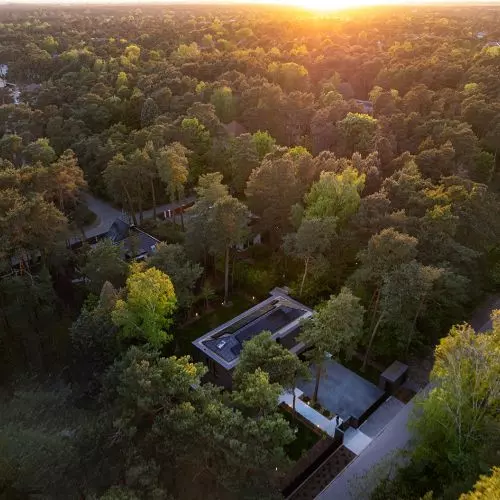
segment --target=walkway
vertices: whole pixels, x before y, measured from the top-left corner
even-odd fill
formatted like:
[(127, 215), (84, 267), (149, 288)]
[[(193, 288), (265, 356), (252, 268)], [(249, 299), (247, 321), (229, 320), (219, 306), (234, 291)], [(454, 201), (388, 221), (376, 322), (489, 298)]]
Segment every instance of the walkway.
[[(299, 398), (304, 394), (299, 388), (294, 388), (296, 397), (295, 404), (295, 411), (308, 421), (313, 425), (332, 437), (334, 437), (337, 425), (336, 418), (328, 419), (309, 405)], [(286, 391), (279, 396), (279, 403), (284, 403), (293, 409), (293, 393)], [(342, 419), (338, 418), (338, 425), (342, 424)]]

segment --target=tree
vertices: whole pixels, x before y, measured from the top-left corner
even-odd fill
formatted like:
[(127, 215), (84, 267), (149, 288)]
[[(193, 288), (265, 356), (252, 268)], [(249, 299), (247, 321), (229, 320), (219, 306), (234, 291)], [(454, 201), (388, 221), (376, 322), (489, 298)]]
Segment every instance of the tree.
[(365, 311), (358, 298), (353, 295), (349, 289), (343, 288), (337, 296), (332, 295), (328, 301), (318, 308), (313, 316), (304, 322), (301, 332), (298, 337), (298, 342), (304, 342), (309, 349), (308, 355), (316, 367), (316, 377), (315, 388), (312, 400), (317, 401), (319, 387), (324, 359), (327, 353), (334, 359), (338, 359), (341, 354), (346, 358), (350, 358), (363, 333), (363, 317)]
[(235, 104), (233, 95), (231, 87), (224, 86), (216, 89), (213, 93), (211, 98), (211, 102), (215, 107), (216, 112), (221, 122), (225, 123), (229, 123), (233, 118), (235, 111)]
[(378, 126), (377, 120), (369, 115), (356, 113), (349, 113), (344, 119), (338, 122), (337, 126), (340, 134), (344, 142), (343, 149), (345, 156), (350, 156), (356, 152), (366, 155), (373, 151), (376, 137), (376, 133)]
[(217, 172), (203, 175), (199, 178), (197, 187), (195, 189), (197, 195), (197, 199), (194, 205), (189, 210), (190, 217), (186, 233), (186, 247), (190, 254), (196, 259), (202, 257), (206, 269), (212, 234), (208, 223), (207, 223), (212, 206), (220, 199), (225, 198), (228, 194), (228, 187), (222, 183), (222, 174)]
[(90, 289), (95, 293), (99, 293), (106, 282), (110, 282), (115, 288), (119, 288), (125, 285), (128, 269), (128, 265), (123, 259), (121, 253), (122, 251), (119, 245), (115, 245), (110, 239), (106, 238), (97, 243), (94, 247), (90, 249), (86, 257), (86, 262), (82, 269), (82, 273), (90, 280)]
[(53, 497), (55, 492), (60, 497), (70, 498), (81, 486), (81, 471), (79, 467), (78, 433), (94, 422), (84, 411), (76, 409), (70, 402), (70, 390), (66, 387), (58, 387), (58, 391), (51, 387), (18, 385), (17, 390), (7, 397), (3, 396), (0, 411), (0, 445), (2, 449), (0, 492), (5, 498), (21, 498), (31, 495), (34, 490), (43, 496)]
[(219, 255), (224, 256), (225, 281), (224, 294), (224, 303), (228, 303), (229, 293), (229, 272), (230, 250), (236, 245), (244, 243), (249, 233), (248, 225), (250, 218), (250, 214), (246, 206), (234, 197), (228, 195), (217, 200), (209, 212), (208, 216), (207, 225), (211, 234), (210, 247), (210, 251), (215, 255)]
[(301, 281), (299, 293), (302, 297), (304, 287), (310, 266), (318, 259), (324, 258), (326, 252), (330, 249), (336, 234), (336, 218), (332, 217), (326, 217), (324, 218), (307, 218), (303, 219), (296, 233), (285, 235), (283, 245), (284, 250), (286, 254), (300, 259), (304, 261), (304, 270)]
[(259, 155), (254, 141), (252, 135), (247, 133), (234, 138), (231, 143), (230, 150), (231, 188), (236, 193), (242, 193), (252, 171), (259, 166)]
[(141, 115), (141, 126), (144, 128), (149, 126), (153, 124), (155, 120), (160, 113), (160, 111), (154, 99), (152, 98), (147, 98), (144, 102), (142, 106)]
[(70, 328), (71, 352), (71, 365), (70, 370), (72, 384), (87, 396), (97, 396), (101, 386), (101, 378), (106, 369), (112, 364), (119, 353), (117, 337), (117, 327), (112, 323), (111, 313), (116, 304), (117, 293), (113, 286), (110, 282), (104, 282), (97, 304), (90, 304), (89, 300), (82, 308), (79, 316)]
[[(172, 491), (177, 496), (197, 497), (201, 488), (205, 497), (211, 500), (233, 497), (235, 491), (244, 498), (278, 499), (278, 481), (288, 464), (283, 447), (294, 439), (289, 425), (277, 411), (276, 403), (270, 406), (271, 394), (277, 395), (276, 386), (269, 385), (262, 374), (248, 381), (245, 392), (233, 402), (221, 397), (219, 391), (209, 384), (201, 385), (201, 378), (207, 369), (201, 364), (194, 364), (186, 357), (161, 357), (157, 352), (133, 347), (110, 370), (105, 379), (105, 397), (112, 410), (109, 415), (111, 426), (105, 435), (105, 442), (117, 455), (123, 475), (130, 477), (129, 470), (144, 471), (133, 489), (142, 493), (146, 488), (150, 499), (156, 489)], [(168, 473), (173, 467), (181, 473), (173, 475)], [(261, 398), (260, 391), (261, 387), (269, 397)], [(236, 408), (241, 403), (242, 411)]]
[(264, 160), (260, 167), (254, 170), (250, 175), (245, 192), (250, 210), (259, 217), (258, 225), (262, 231), (269, 232), (272, 245), (277, 248), (281, 238), (290, 229), (290, 211), (292, 206), (300, 201), (305, 189), (298, 178), (296, 166), (291, 158), (281, 158)]
[(275, 146), (276, 142), (274, 138), (267, 132), (259, 131), (252, 134), (252, 140), (256, 148), (259, 160), (262, 161), (266, 154), (272, 152)]
[(204, 301), (205, 306), (205, 310), (208, 310), (210, 300), (214, 299), (216, 295), (215, 289), (213, 287), (208, 279), (205, 279), (201, 288), (200, 292), (198, 296), (199, 299)]
[(293, 396), (293, 410), (295, 413), (295, 389), (297, 380), (308, 378), (309, 372), (306, 365), (294, 354), (273, 339), (270, 332), (265, 331), (244, 343), (242, 351), (240, 355), (239, 362), (235, 369), (233, 377), (236, 387), (239, 387), (240, 382), (246, 374), (252, 374), (259, 369), (268, 374), (270, 384), (276, 383), (285, 389), (291, 391)]
[(415, 418), (413, 425), (417, 437), (415, 450), (412, 456), (414, 462), (424, 464), (430, 481), (435, 485), (454, 485), (462, 488), (468, 481), (476, 479), (483, 459), (491, 464), (500, 436), (498, 429), (498, 403), (500, 396), (500, 374), (498, 368), (500, 364), (500, 326), (498, 312), (493, 314), (493, 331), (478, 334), (467, 324), (452, 327), (448, 336), (441, 340), (435, 352), (435, 361), (431, 376), (433, 386), (428, 395), (420, 404), (421, 412)]
[(305, 212), (305, 216), (310, 218), (315, 217), (334, 217), (338, 220), (339, 224), (344, 224), (358, 209), (360, 202), (360, 194), (364, 188), (365, 180), (365, 174), (359, 175), (357, 171), (352, 168), (348, 168), (339, 174), (332, 172), (322, 172), (319, 180), (313, 184), (310, 191), (306, 194), (305, 199), (306, 208)]
[(137, 179), (133, 172), (129, 168), (126, 160), (121, 152), (113, 157), (103, 173), (107, 190), (110, 195), (115, 201), (123, 203), (128, 208), (128, 212), (132, 217), (134, 224), (137, 225), (137, 221), (134, 197), (137, 184)]
[(469, 493), (463, 494), (460, 496), (460, 500), (494, 500), (500, 491), (500, 467), (493, 467), (490, 475), (481, 475), (479, 479), (474, 486), (474, 490)]
[(154, 254), (148, 259), (147, 266), (156, 268), (169, 276), (173, 285), (179, 309), (189, 310), (195, 299), (194, 290), (197, 282), (203, 272), (203, 268), (198, 263), (194, 263), (188, 259), (185, 249), (180, 244), (171, 244), (161, 243), (156, 246)]
[[(412, 342), (414, 341), (418, 331), (417, 323), (425, 311), (427, 305), (433, 298), (432, 293), (437, 281), (446, 273), (443, 269), (423, 265), (414, 260), (402, 264), (384, 277), (384, 281), (380, 293), (380, 316), (375, 326), (379, 327), (383, 324), (390, 327), (397, 335), (396, 339), (398, 346), (397, 353), (401, 352), (408, 356)], [(372, 343), (378, 328), (373, 331), (371, 339)], [(367, 352), (372, 347), (370, 343)]]
[(256, 418), (260, 418), (267, 414), (271, 414), (275, 412), (278, 399), (283, 389), (281, 385), (277, 383), (271, 383), (269, 374), (260, 368), (258, 368), (253, 372), (243, 373), (240, 378), (237, 390), (232, 392), (232, 401), (245, 413)]
[(72, 150), (66, 150), (48, 169), (48, 173), (51, 183), (51, 188), (58, 203), (59, 209), (64, 213), (70, 203), (75, 206), (80, 193), (86, 186), (83, 170), (79, 167), (77, 158)]
[(56, 154), (54, 150), (50, 145), (48, 138), (41, 138), (29, 144), (24, 150), (24, 154), (28, 162), (33, 163), (39, 162), (46, 167), (56, 159)]
[[(375, 235), (370, 239), (367, 249), (359, 252), (357, 257), (361, 264), (359, 268), (354, 272), (350, 279), (351, 284), (364, 286), (366, 291), (372, 296), (369, 300), (371, 317), (369, 325), (370, 336), (363, 364), (363, 370), (366, 365), (374, 339), (380, 325), (386, 316), (386, 312), (382, 311), (380, 307), (381, 295), (381, 290), (384, 283), (388, 287), (388, 278), (393, 271), (403, 264), (411, 261), (416, 257), (418, 240), (406, 234), (400, 233), (392, 228), (388, 228)], [(384, 297), (389, 297), (389, 292)]]
[(112, 315), (113, 321), (120, 329), (121, 336), (125, 338), (142, 338), (154, 346), (159, 346), (171, 340), (172, 336), (168, 333), (168, 329), (172, 323), (172, 316), (177, 304), (174, 289), (169, 277), (162, 272), (154, 268), (143, 270), (142, 266), (136, 264), (131, 267), (131, 272), (126, 284), (126, 299), (118, 299)]
[[(166, 146), (159, 151), (156, 162), (160, 178), (167, 184), (167, 190), (171, 200), (177, 199), (178, 204), (184, 195), (184, 188), (188, 178), (188, 162), (187, 155), (188, 151), (181, 143), (175, 142)], [(181, 222), (182, 230), (184, 231), (184, 225), (183, 210), (181, 206)]]

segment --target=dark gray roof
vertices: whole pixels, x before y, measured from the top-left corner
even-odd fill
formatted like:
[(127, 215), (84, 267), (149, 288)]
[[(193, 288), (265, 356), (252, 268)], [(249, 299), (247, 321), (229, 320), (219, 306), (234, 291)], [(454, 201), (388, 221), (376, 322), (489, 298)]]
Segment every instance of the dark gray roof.
[(129, 236), (129, 231), (130, 227), (128, 223), (118, 218), (114, 222), (105, 236), (110, 239), (115, 243), (121, 242), (122, 241)]
[(292, 299), (282, 289), (276, 288), (271, 293), (271, 297), (260, 303), (228, 322), (207, 333), (193, 342), (196, 347), (228, 369), (232, 368), (238, 362), (239, 356), (245, 342), (264, 331), (270, 331), (276, 340), (297, 332), (299, 320), (308, 317), (312, 314), (312, 310)]
[(126, 222), (118, 217), (104, 237), (111, 239), (112, 242), (116, 244), (121, 244), (122, 248), (122, 257), (127, 258), (136, 258), (140, 256), (151, 254), (154, 250), (155, 246), (159, 243), (159, 240), (141, 230), (134, 226), (131, 226)]

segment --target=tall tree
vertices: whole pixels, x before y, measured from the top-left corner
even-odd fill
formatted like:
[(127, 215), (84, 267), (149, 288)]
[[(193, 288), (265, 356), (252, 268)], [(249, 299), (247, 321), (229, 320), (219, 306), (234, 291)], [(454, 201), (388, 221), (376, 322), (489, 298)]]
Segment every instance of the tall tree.
[(148, 260), (147, 265), (160, 270), (169, 276), (173, 284), (179, 309), (189, 310), (195, 299), (194, 292), (196, 284), (203, 272), (203, 268), (198, 263), (194, 263), (188, 259), (185, 249), (180, 244), (169, 244), (161, 243), (156, 246), (154, 254)]
[(277, 383), (285, 389), (291, 391), (293, 396), (293, 409), (295, 412), (295, 389), (297, 380), (308, 378), (309, 371), (305, 363), (301, 361), (298, 357), (273, 339), (270, 332), (264, 331), (250, 340), (244, 343), (242, 351), (240, 355), (239, 362), (234, 372), (233, 378), (237, 388), (245, 374), (253, 374), (257, 369), (261, 369), (269, 375), (269, 382), (273, 383)]
[(285, 235), (283, 245), (284, 250), (286, 254), (304, 261), (304, 269), (300, 285), (299, 294), (302, 296), (307, 276), (311, 266), (317, 261), (322, 259), (330, 248), (334, 240), (336, 233), (336, 217), (325, 217), (323, 218), (306, 218), (302, 220), (297, 232)]
[(334, 359), (339, 359), (340, 354), (347, 358), (351, 357), (356, 346), (362, 337), (364, 308), (360, 303), (359, 298), (354, 296), (349, 289), (343, 288), (337, 296), (331, 296), (329, 300), (317, 309), (314, 315), (303, 324), (302, 331), (298, 336), (298, 340), (305, 343), (308, 348), (307, 354), (314, 364), (316, 371), (316, 379), (313, 397), (313, 402), (317, 401), (318, 393), (324, 360), (327, 353)]
[(128, 269), (128, 265), (122, 258), (120, 245), (115, 245), (111, 240), (105, 238), (97, 243), (93, 248), (91, 248), (86, 256), (86, 262), (82, 269), (82, 273), (90, 280), (90, 289), (95, 293), (99, 293), (106, 282), (110, 282), (114, 287), (119, 288), (125, 285)]
[(340, 173), (328, 172), (322, 172), (319, 180), (313, 184), (310, 191), (306, 194), (305, 199), (306, 208), (305, 213), (305, 217), (334, 217), (338, 219), (339, 224), (343, 225), (358, 209), (360, 202), (360, 194), (364, 188), (365, 180), (365, 174), (359, 175), (357, 171), (349, 167)]
[(210, 246), (210, 250), (213, 254), (223, 256), (224, 260), (224, 273), (225, 277), (224, 284), (224, 303), (228, 303), (229, 293), (229, 272), (230, 252), (236, 245), (244, 243), (249, 234), (248, 224), (250, 220), (250, 214), (247, 208), (242, 202), (231, 196), (226, 196), (217, 200), (209, 212), (207, 223), (211, 235)]
[(83, 170), (79, 167), (77, 158), (72, 150), (66, 150), (48, 169), (48, 175), (51, 182), (51, 188), (58, 203), (59, 209), (64, 213), (68, 208), (69, 204), (75, 207), (77, 200), (82, 189), (86, 187)]
[[(375, 336), (382, 322), (386, 316), (385, 312), (381, 310), (381, 290), (391, 273), (401, 265), (410, 262), (416, 257), (418, 239), (390, 228), (381, 231), (370, 239), (367, 249), (358, 253), (359, 267), (351, 276), (350, 281), (354, 286), (361, 285), (370, 298), (366, 301), (369, 305), (370, 316), (369, 329), (370, 334), (363, 364), (363, 369), (367, 362)], [(389, 293), (384, 296), (389, 298)]]
[(133, 195), (135, 194), (137, 179), (132, 171), (128, 167), (128, 163), (121, 152), (113, 157), (104, 171), (104, 175), (107, 191), (114, 200), (126, 206), (129, 214), (132, 218), (135, 225), (137, 225), (136, 206)]
[(250, 210), (259, 217), (258, 224), (262, 231), (268, 232), (273, 246), (278, 247), (282, 237), (290, 228), (290, 211), (292, 206), (299, 202), (305, 190), (297, 175), (297, 168), (291, 158), (265, 159), (259, 168), (255, 169), (250, 175), (245, 192)]
[[(159, 150), (156, 162), (160, 178), (167, 184), (167, 191), (171, 200), (175, 200), (179, 203), (184, 194), (184, 188), (188, 179), (188, 159), (187, 157), (188, 151), (181, 143), (175, 142)], [(180, 213), (182, 230), (184, 231), (184, 223), (183, 210), (181, 205)]]
[(493, 450), (497, 449), (500, 436), (498, 424), (498, 403), (500, 399), (500, 349), (500, 325), (497, 311), (493, 317), (493, 331), (478, 334), (467, 324), (453, 327), (448, 336), (442, 339), (435, 352), (435, 361), (431, 376), (433, 386), (429, 394), (421, 403), (421, 412), (416, 416), (413, 424), (417, 437), (415, 450), (412, 457), (416, 464), (425, 464), (425, 471), (438, 493), (444, 485), (451, 484), (463, 488), (466, 479), (474, 481), (480, 470), (480, 465), (483, 460), (491, 464)]

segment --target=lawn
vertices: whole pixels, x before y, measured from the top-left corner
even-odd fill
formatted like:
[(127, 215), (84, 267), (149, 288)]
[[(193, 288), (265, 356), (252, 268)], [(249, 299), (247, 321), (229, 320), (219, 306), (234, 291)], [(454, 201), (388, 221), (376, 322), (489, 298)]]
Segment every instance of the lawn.
[(290, 412), (280, 408), (280, 412), (289, 423), (292, 429), (296, 429), (294, 441), (284, 447), (288, 456), (292, 461), (296, 461), (302, 457), (304, 453), (307, 453), (322, 437), (307, 426), (298, 418), (294, 419)]
[(178, 353), (183, 355), (192, 354), (193, 348), (191, 342), (205, 333), (235, 317), (251, 307), (257, 303), (244, 295), (234, 294), (231, 298), (231, 305), (226, 307), (221, 304), (207, 313), (202, 315), (196, 320), (178, 329), (175, 334), (175, 341), (177, 345)]

